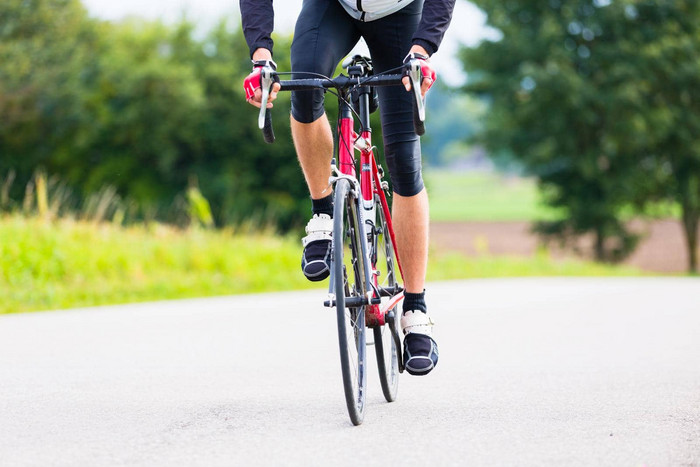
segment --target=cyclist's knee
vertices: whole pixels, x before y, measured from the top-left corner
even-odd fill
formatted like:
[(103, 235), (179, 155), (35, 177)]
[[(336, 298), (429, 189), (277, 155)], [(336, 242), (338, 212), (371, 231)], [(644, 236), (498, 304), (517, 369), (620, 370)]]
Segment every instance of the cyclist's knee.
[(411, 197), (417, 195), (425, 188), (420, 169), (419, 171), (410, 173), (402, 173), (391, 175), (393, 192), (404, 197)]
[(398, 138), (398, 135), (388, 135), (385, 131), (385, 154), (390, 176), (393, 191), (399, 195), (407, 197), (414, 196), (422, 191), (424, 187), (424, 183), (422, 177), (422, 170), (420, 144), (418, 138), (414, 133), (404, 138)]
[[(315, 44), (308, 40), (309, 35), (303, 35), (302, 39), (296, 38), (292, 45), (291, 56), (291, 63), (293, 74), (293, 79), (301, 79), (315, 77), (316, 74), (326, 75), (328, 72), (327, 68), (334, 66), (324, 63), (329, 59), (324, 55), (324, 59), (311, 55), (308, 51), (315, 49)], [(324, 91), (320, 89), (315, 90), (295, 91), (291, 91), (291, 113), (293, 118), (300, 123), (311, 123), (315, 121), (325, 113), (324, 104)]]
[(291, 104), (291, 112), (293, 119), (301, 123), (313, 123), (324, 115), (325, 111), (324, 106), (324, 95), (322, 90), (315, 91), (296, 91), (292, 92)]

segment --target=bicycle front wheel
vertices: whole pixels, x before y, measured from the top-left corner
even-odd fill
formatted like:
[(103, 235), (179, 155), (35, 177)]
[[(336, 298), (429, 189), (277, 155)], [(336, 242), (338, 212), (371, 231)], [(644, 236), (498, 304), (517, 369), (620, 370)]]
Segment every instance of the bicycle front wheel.
[(340, 356), (346, 402), (351, 421), (355, 425), (361, 425), (364, 415), (367, 376), (366, 366), (365, 307), (361, 303), (365, 295), (365, 281), (361, 234), (357, 198), (351, 194), (349, 181), (341, 179), (336, 182), (335, 190), (332, 269), (337, 317)]

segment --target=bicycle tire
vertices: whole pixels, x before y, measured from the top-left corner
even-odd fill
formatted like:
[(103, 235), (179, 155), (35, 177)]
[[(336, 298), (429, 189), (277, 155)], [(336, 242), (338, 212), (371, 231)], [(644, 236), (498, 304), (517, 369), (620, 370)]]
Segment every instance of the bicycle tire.
[(331, 263), (335, 296), (340, 356), (346, 404), (351, 421), (355, 425), (361, 424), (364, 417), (367, 378), (366, 369), (366, 341), (365, 306), (350, 307), (346, 305), (347, 299), (361, 300), (365, 295), (364, 259), (362, 252), (362, 243), (357, 198), (351, 194), (350, 185), (347, 180), (341, 179), (336, 183), (335, 193), (333, 243), (333, 252)]
[[(400, 316), (397, 305), (387, 312), (387, 319), (384, 326), (378, 326), (373, 329), (375, 350), (377, 358), (377, 363), (382, 391), (387, 402), (393, 402), (396, 398), (398, 390), (398, 382), (400, 371), (401, 350), (396, 345), (392, 331), (396, 332), (396, 328)], [(395, 290), (398, 285), (396, 255), (380, 200), (376, 196), (376, 228), (373, 238), (373, 248), (372, 259), (376, 258), (375, 267), (378, 289)], [(393, 318), (388, 318), (389, 313), (393, 313)]]

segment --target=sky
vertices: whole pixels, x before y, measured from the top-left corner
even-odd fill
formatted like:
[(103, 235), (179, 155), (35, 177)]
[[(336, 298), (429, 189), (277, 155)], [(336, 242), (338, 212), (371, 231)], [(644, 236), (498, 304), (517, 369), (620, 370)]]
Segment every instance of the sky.
[[(151, 19), (160, 19), (166, 22), (178, 21), (184, 11), (189, 19), (205, 27), (215, 24), (221, 17), (228, 16), (238, 21), (239, 15), (238, 0), (87, 0), (83, 1), (91, 15), (105, 20), (118, 20), (128, 16), (139, 16)], [(465, 81), (465, 77), (455, 57), (459, 44), (474, 45), (484, 38), (497, 37), (496, 33), (485, 25), (486, 15), (466, 0), (457, 0), (451, 25), (447, 32), (440, 49), (433, 58), (433, 63), (438, 72), (439, 79), (444, 79), (448, 84), (457, 85)], [(282, 33), (292, 33), (295, 20), (301, 8), (302, 0), (278, 0), (274, 2), (275, 14), (275, 31)], [(361, 44), (354, 52), (366, 50)]]

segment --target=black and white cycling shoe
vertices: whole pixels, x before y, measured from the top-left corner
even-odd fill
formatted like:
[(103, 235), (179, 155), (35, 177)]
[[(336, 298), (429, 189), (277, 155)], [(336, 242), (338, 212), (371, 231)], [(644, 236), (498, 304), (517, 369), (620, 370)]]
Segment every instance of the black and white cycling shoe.
[(326, 278), (330, 275), (330, 259), (332, 243), (333, 220), (328, 214), (314, 214), (312, 218), (307, 224), (305, 229), (307, 236), (302, 239), (302, 244), (304, 248), (302, 256), (302, 270), (306, 278), (311, 281), (320, 281)]
[(412, 311), (404, 311), (401, 320), (401, 324), (404, 334), (404, 361), (406, 370), (409, 374), (419, 376), (425, 375), (434, 369), (437, 364), (439, 355), (437, 344), (432, 337), (432, 328), (434, 323), (428, 314), (419, 310)]

